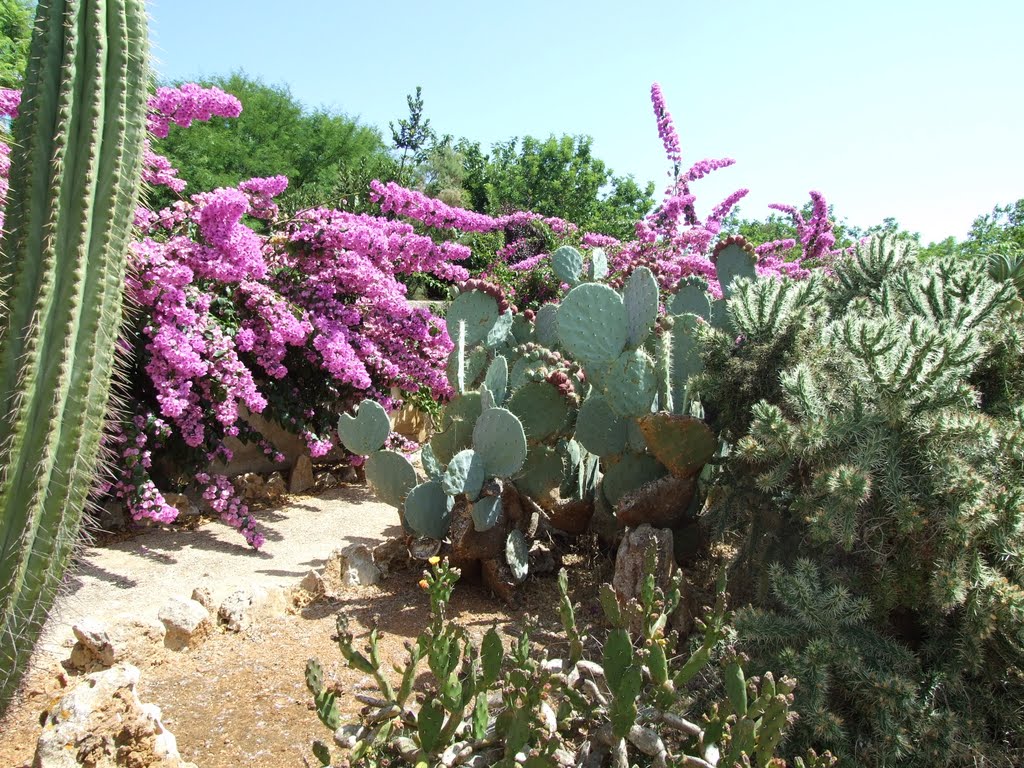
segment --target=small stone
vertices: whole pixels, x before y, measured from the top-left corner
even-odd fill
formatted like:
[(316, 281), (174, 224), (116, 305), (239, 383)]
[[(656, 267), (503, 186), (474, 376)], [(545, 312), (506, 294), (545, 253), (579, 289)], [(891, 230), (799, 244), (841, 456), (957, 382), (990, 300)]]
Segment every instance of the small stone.
[(372, 552), (374, 564), (381, 570), (382, 577), (386, 577), (391, 573), (409, 567), (411, 560), (408, 548), (403, 538), (394, 538), (385, 541), (375, 547)]
[(278, 472), (274, 472), (267, 477), (264, 483), (264, 492), (265, 498), (268, 503), (276, 503), (280, 501), (287, 492), (287, 485), (282, 475)]
[(329, 556), (323, 570), (323, 576), (328, 592), (337, 591), (356, 586), (376, 584), (381, 580), (381, 571), (374, 563), (372, 551), (364, 544), (352, 544), (334, 551)]
[(655, 586), (666, 592), (675, 567), (673, 551), (673, 532), (669, 529), (653, 528), (648, 524), (644, 524), (628, 530), (619, 546), (616, 557), (612, 585), (622, 602), (640, 598), (642, 587), (648, 572), (647, 562), (648, 554), (653, 549)]
[(548, 545), (538, 540), (535, 540), (529, 553), (529, 573), (533, 575), (543, 575), (553, 573), (558, 569), (558, 563), (555, 556)]
[(197, 601), (189, 599), (172, 598), (160, 611), (158, 616), (166, 628), (164, 640), (165, 646), (173, 650), (183, 650), (188, 647), (193, 647), (205, 640), (212, 630), (213, 626), (210, 616), (210, 612)]
[(197, 516), (201, 514), (199, 509), (187, 495), (178, 493), (163, 493), (166, 503), (178, 510), (178, 519)]
[(218, 622), (231, 631), (238, 632), (248, 628), (259, 615), (280, 615), (285, 611), (283, 590), (277, 589), (267, 589), (257, 586), (247, 590), (239, 590), (234, 592), (223, 601), (217, 611)]
[(516, 581), (509, 567), (503, 557), (481, 560), (481, 574), (485, 585), (510, 607), (514, 609), (518, 607), (519, 599), (516, 588)]
[(99, 668), (109, 667), (114, 664), (116, 653), (105, 626), (92, 619), (86, 619), (72, 626), (72, 630), (77, 640), (72, 650), (68, 665), (76, 669), (90, 671)]
[(320, 574), (314, 570), (310, 570), (306, 575), (299, 583), (299, 588), (313, 595), (318, 596), (324, 594), (324, 581)]
[(350, 724), (339, 727), (334, 734), (334, 740), (337, 745), (343, 749), (352, 749), (358, 740), (363, 727), (360, 725), (354, 725)]
[(316, 475), (315, 486), (316, 490), (326, 490), (338, 486), (338, 479), (332, 472), (324, 472)]
[(254, 472), (250, 472), (233, 477), (232, 482), (238, 494), (242, 501), (248, 504), (263, 501), (265, 496), (265, 482), (262, 476)]
[(359, 476), (357, 470), (352, 465), (346, 465), (338, 471), (338, 482), (346, 484), (359, 484)]
[(298, 457), (291, 471), (289, 482), (289, 492), (295, 494), (302, 493), (312, 487), (314, 483), (314, 478), (311, 458), (304, 454)]
[(207, 587), (201, 586), (195, 588), (192, 593), (191, 599), (197, 602), (212, 613), (214, 609), (214, 605), (211, 590)]

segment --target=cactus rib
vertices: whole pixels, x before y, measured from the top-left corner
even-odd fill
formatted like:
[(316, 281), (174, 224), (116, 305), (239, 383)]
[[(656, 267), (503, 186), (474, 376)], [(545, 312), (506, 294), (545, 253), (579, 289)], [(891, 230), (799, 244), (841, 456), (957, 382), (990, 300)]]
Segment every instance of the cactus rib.
[(8, 231), (0, 257), (0, 288), (10, 305), (0, 311), (0, 404), (0, 697), (0, 712), (10, 701), (77, 538), (86, 498), (95, 476), (121, 318), (126, 249), (138, 196), (147, 89), (145, 7), (139, 0), (52, 1), (39, 3), (21, 118), (15, 121)]

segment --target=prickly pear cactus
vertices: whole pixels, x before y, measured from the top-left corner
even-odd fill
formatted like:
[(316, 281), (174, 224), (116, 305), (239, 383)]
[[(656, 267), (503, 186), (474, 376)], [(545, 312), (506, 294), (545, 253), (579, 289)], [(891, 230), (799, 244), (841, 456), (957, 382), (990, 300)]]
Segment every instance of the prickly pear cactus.
[(15, 121), (6, 236), (0, 254), (0, 468), (0, 712), (4, 709), (17, 685), (77, 539), (83, 509), (95, 476), (122, 312), (126, 252), (139, 191), (148, 81), (146, 11), (143, 0), (74, 1), (40, 0), (20, 116)]
[[(551, 256), (556, 275), (571, 288), (560, 302), (514, 318), (498, 287), (477, 280), (466, 283), (445, 317), (454, 343), (447, 372), (457, 394), (444, 408), (439, 427), (421, 456), (428, 479), (413, 485), (414, 473), (390, 458), (369, 459), (367, 476), (385, 500), (399, 508), (405, 525), (416, 535), (445, 541), (452, 559), (482, 557), (484, 574), (511, 589), (527, 576), (529, 516), (521, 510), (539, 508), (549, 525), (573, 533), (584, 531), (596, 507), (628, 505), (618, 524), (682, 524), (692, 512), (702, 470), (720, 448), (718, 438), (700, 418), (703, 409), (693, 383), (703, 368), (698, 346), (699, 330), (708, 323), (728, 330), (726, 299), (711, 300), (705, 280), (685, 278), (674, 295), (663, 296), (651, 270), (641, 266), (623, 281), (621, 293), (599, 281), (607, 275), (607, 258), (596, 250), (588, 258), (572, 247), (561, 247)], [(755, 278), (756, 256), (741, 237), (722, 241), (715, 250), (719, 281), (726, 296)], [(373, 478), (368, 468), (388, 465), (390, 483)], [(645, 513), (644, 493), (663, 496)]]

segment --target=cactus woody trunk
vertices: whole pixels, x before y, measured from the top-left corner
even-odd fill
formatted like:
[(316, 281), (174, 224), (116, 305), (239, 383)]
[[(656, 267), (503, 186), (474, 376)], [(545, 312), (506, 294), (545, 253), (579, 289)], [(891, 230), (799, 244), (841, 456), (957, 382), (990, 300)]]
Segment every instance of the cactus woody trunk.
[(0, 580), (0, 713), (13, 695), (70, 558), (96, 472), (122, 314), (126, 251), (139, 192), (148, 80), (146, 16), (143, 0), (44, 0), (39, 3), (20, 115), (15, 121), (10, 200), (0, 262)]

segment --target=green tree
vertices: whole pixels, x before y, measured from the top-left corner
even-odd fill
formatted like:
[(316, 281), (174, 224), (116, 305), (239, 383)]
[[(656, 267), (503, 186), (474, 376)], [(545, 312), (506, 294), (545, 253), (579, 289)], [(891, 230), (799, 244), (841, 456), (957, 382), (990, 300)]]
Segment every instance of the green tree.
[(415, 95), (407, 95), (407, 103), (409, 111), (408, 119), (399, 119), (397, 130), (394, 123), (389, 123), (394, 148), (401, 151), (399, 164), (398, 177), (401, 183), (406, 183), (405, 173), (407, 162), (411, 159), (413, 163), (419, 164), (425, 160), (430, 147), (434, 142), (434, 135), (430, 125), (430, 120), (423, 117), (423, 103), (421, 87), (417, 85)]
[(28, 59), (28, 51), (36, 2), (29, 0), (0, 0), (0, 87), (9, 88), (20, 88)]
[(992, 253), (1000, 253), (1010, 256), (1024, 254), (1024, 197), (1011, 204), (994, 207), (991, 213), (979, 216), (974, 221), (962, 248), (966, 256), (987, 256)]
[[(216, 86), (240, 99), (243, 107), (242, 115), (234, 119), (214, 118), (208, 122), (195, 124), (186, 130), (172, 130), (167, 138), (156, 142), (154, 149), (168, 157), (188, 183), (187, 193), (194, 193), (236, 184), (246, 178), (284, 174), (291, 183), (283, 201), (288, 208), (325, 202), (338, 206), (337, 196), (363, 194), (369, 179), (361, 179), (366, 173), (382, 171), (385, 177), (393, 175), (383, 142), (377, 131), (345, 116), (321, 110), (306, 112), (286, 86), (271, 86), (240, 73), (203, 82), (207, 86)], [(158, 203), (163, 204), (173, 199), (173, 193), (162, 189), (156, 191)], [(352, 186), (358, 178), (360, 186)]]
[(493, 214), (517, 210), (530, 210), (546, 216), (557, 216), (585, 228), (622, 238), (631, 237), (633, 230), (633, 223), (647, 213), (653, 205), (654, 184), (641, 188), (631, 176), (617, 177), (592, 151), (592, 138), (585, 136), (551, 136), (546, 141), (528, 136), (521, 140), (514, 138), (494, 145), (489, 154), (482, 151), (479, 144), (464, 140), (457, 145), (466, 167), (463, 182), (473, 209)]

